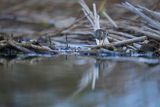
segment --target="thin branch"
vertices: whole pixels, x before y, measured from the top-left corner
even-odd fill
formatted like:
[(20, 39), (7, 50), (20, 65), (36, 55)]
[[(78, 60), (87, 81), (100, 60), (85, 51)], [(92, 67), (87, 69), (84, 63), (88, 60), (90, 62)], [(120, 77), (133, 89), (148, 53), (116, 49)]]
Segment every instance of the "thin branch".
[(131, 4), (127, 2), (123, 3), (122, 2), (122, 6), (134, 13), (138, 15), (148, 22), (151, 26), (159, 30), (160, 30), (160, 23), (159, 22), (152, 19), (140, 11), (141, 10), (137, 8)]
[(94, 27), (94, 20), (93, 22), (94, 17), (93, 14), (87, 5), (84, 1), (85, 0), (79, 0), (79, 3), (82, 7), (82, 9), (85, 15), (90, 22), (93, 27)]
[(160, 21), (160, 13), (155, 11), (150, 10), (142, 6), (139, 5), (137, 6), (140, 10), (141, 8), (141, 11), (147, 15), (151, 16), (152, 17), (158, 21)]
[(125, 31), (129, 31), (136, 32), (134, 33), (141, 35), (139, 34), (147, 36), (149, 38), (156, 39), (154, 40), (160, 41), (160, 35), (158, 35), (154, 33), (148, 32), (150, 31), (145, 31), (139, 28), (135, 27), (131, 26), (133, 27), (129, 26), (131, 27), (127, 26), (126, 27), (124, 26), (120, 26), (119, 28)]
[(115, 42), (105, 45), (93, 47), (92, 49), (99, 48), (108, 48), (106, 49), (113, 47), (117, 47), (126, 45), (134, 43), (143, 41), (147, 39), (147, 37), (145, 36), (141, 36), (143, 37), (138, 37), (131, 39), (121, 41), (117, 42)]
[(113, 27), (118, 28), (118, 26), (114, 20), (104, 11), (103, 10), (103, 14), (109, 21), (113, 26)]

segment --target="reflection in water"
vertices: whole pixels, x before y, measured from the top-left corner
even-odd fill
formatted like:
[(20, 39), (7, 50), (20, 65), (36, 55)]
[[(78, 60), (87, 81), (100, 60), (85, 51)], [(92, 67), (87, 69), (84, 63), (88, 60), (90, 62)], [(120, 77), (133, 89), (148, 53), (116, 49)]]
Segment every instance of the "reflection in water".
[(25, 60), (21, 61), (13, 60), (9, 62), (5, 60), (1, 59), (0, 62), (0, 107), (159, 107), (160, 105), (159, 98), (160, 100), (160, 91), (159, 78), (160, 74), (159, 69), (160, 69), (160, 65), (151, 66), (143, 63), (124, 61), (115, 61), (103, 60), (91, 58), (75, 56), (68, 56), (66, 61), (66, 56), (61, 56), (53, 58), (37, 58)]
[(114, 63), (116, 62), (109, 62), (101, 60), (96, 60), (95, 64), (92, 65), (89, 70), (85, 72), (80, 82), (78, 92), (81, 91), (86, 88), (89, 84), (90, 83), (92, 83), (91, 88), (92, 86), (92, 90), (93, 90), (95, 89), (96, 81), (99, 77), (99, 75), (101, 72), (103, 76), (105, 76), (110, 73), (116, 64)]

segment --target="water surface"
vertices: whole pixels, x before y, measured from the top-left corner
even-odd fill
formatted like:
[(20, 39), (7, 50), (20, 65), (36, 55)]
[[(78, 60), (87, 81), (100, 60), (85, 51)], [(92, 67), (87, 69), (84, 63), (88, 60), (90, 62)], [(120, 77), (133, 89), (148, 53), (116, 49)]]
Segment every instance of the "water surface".
[(160, 83), (160, 65), (151, 65), (144, 63), (140, 62), (107, 60), (102, 60), (94, 58), (75, 56), (57, 56), (59, 57), (47, 58), (42, 57), (23, 60), (13, 60), (7, 61), (1, 58), (0, 65), (0, 107), (160, 107)]

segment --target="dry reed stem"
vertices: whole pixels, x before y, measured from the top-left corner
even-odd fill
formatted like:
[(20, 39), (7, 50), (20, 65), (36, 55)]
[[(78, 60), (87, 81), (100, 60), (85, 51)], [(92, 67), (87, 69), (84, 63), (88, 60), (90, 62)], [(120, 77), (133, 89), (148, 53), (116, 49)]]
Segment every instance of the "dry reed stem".
[(126, 40), (115, 42), (105, 45), (93, 47), (92, 49), (99, 48), (108, 48), (106, 49), (113, 47), (117, 47), (126, 45), (138, 42), (141, 42), (147, 39), (147, 37), (145, 36), (141, 36), (143, 37), (134, 37), (136, 38)]

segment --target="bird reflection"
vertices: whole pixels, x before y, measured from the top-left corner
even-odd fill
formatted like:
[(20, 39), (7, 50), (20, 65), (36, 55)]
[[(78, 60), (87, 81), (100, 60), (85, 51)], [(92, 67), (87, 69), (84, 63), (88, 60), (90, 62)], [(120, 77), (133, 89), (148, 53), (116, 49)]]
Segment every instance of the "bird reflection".
[(112, 71), (116, 64), (116, 62), (109, 61), (98, 59), (96, 59), (96, 62), (83, 74), (81, 79), (78, 85), (78, 90), (73, 94), (77, 94), (79, 93), (89, 86), (91, 85), (91, 90), (95, 90), (96, 86), (96, 81), (97, 83), (98, 79), (104, 76), (105, 76), (109, 75), (111, 71)]

